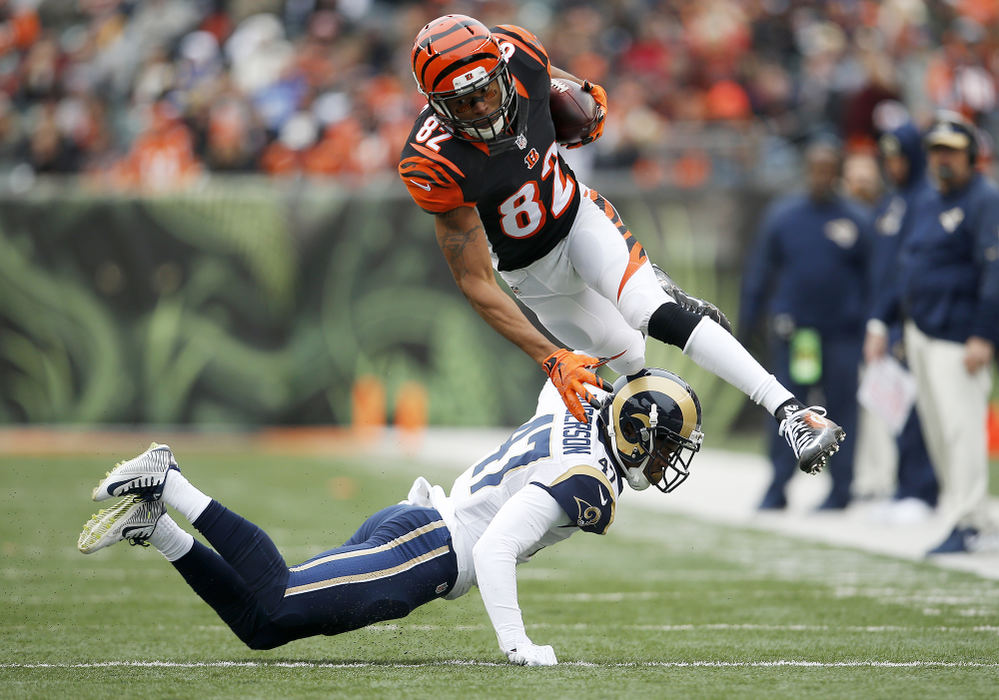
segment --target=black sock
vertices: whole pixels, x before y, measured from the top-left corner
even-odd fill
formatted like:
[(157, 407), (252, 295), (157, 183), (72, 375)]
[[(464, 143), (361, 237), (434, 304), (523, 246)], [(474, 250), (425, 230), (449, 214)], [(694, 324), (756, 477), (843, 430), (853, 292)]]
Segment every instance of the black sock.
[(780, 405), (774, 415), (777, 420), (780, 421), (786, 417), (803, 408), (802, 404), (796, 399), (793, 398), (786, 401)]

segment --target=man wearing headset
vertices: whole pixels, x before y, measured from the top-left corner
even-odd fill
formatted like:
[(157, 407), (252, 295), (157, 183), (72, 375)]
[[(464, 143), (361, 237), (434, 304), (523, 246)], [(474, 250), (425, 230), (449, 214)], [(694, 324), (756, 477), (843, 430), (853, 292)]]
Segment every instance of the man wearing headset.
[(875, 356), (887, 349), (887, 328), (899, 313), (904, 317), (904, 337), (910, 365), (918, 385), (917, 408), (941, 488), (941, 511), (948, 514), (954, 525), (947, 537), (928, 554), (964, 552), (993, 548), (998, 531), (988, 511), (988, 466), (986, 436), (986, 411), (991, 388), (991, 369), (999, 336), (999, 189), (976, 170), (979, 148), (976, 128), (957, 113), (940, 113), (923, 137), (933, 188), (913, 204), (913, 227), (900, 252), (896, 303), (868, 323), (867, 346)]

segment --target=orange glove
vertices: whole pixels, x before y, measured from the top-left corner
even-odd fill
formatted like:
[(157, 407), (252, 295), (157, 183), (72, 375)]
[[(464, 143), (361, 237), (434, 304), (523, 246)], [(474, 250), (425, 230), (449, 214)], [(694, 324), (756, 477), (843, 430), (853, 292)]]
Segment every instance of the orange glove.
[(593, 395), (585, 388), (584, 384), (590, 384), (608, 392), (613, 390), (611, 385), (591, 371), (604, 363), (594, 357), (577, 354), (565, 349), (558, 349), (545, 359), (542, 365), (561, 396), (570, 413), (580, 422), (587, 422), (580, 398), (592, 404), (596, 401)]
[(578, 148), (584, 145), (591, 143), (599, 138), (602, 134), (606, 116), (608, 109), (607, 96), (605, 90), (600, 86), (585, 80), (582, 87), (584, 91), (590, 93), (596, 102), (600, 110), (599, 118), (593, 129), (589, 135), (578, 143), (566, 147), (570, 149)]

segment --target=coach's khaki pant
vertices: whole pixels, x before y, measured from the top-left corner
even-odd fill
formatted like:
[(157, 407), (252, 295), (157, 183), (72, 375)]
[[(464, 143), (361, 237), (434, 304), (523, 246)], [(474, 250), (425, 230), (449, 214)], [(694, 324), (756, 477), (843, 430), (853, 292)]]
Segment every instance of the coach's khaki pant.
[(963, 364), (965, 349), (963, 343), (933, 338), (920, 331), (913, 322), (907, 321), (904, 328), (904, 337), (909, 365), (917, 381), (918, 390), (916, 403), (928, 451), (935, 467), (940, 487), (941, 512), (949, 514), (957, 527), (971, 527), (985, 533), (994, 529), (988, 506), (988, 469), (986, 423), (987, 408), (991, 387), (991, 366), (987, 365), (974, 374), (969, 374)]

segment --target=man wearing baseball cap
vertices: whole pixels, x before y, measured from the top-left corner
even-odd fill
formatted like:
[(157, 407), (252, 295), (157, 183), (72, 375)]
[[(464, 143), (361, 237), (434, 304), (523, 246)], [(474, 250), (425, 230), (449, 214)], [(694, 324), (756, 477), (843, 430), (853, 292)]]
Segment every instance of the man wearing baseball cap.
[(999, 189), (978, 172), (979, 143), (975, 127), (958, 114), (941, 112), (930, 126), (923, 139), (933, 189), (913, 203), (913, 228), (900, 249), (897, 302), (868, 324), (868, 341), (875, 349), (880, 335), (882, 354), (887, 344), (886, 328), (897, 318), (904, 318), (904, 339), (911, 369), (918, 383), (917, 408), (941, 487), (941, 510), (952, 527), (946, 537), (928, 554), (941, 554), (999, 548), (999, 529), (988, 511), (988, 465), (986, 439), (986, 411), (991, 388), (991, 368), (999, 338)]

